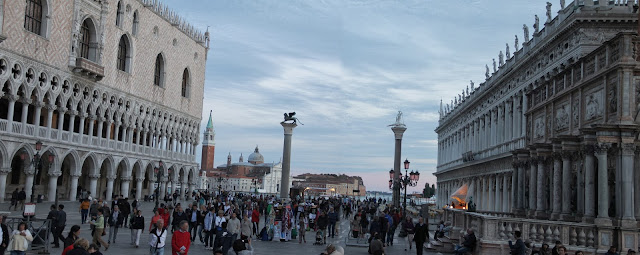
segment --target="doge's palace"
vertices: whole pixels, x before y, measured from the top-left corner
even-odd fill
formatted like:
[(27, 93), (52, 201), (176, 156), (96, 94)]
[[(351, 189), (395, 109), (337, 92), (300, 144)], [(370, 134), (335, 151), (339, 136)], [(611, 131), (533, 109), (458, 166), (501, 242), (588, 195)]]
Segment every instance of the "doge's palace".
[[(638, 36), (638, 0), (615, 1), (577, 0), (567, 4), (561, 0), (558, 13), (551, 14), (551, 3), (547, 3), (546, 16), (532, 17), (533, 25), (524, 24), (522, 29), (493, 62), (486, 66), (486, 80), (477, 86), (473, 84), (448, 104), (441, 105), (439, 125), (436, 130), (438, 137), (438, 165), (436, 173), (438, 184), (438, 207), (445, 207), (444, 220), (452, 222), (455, 235), (468, 228), (474, 229), (480, 241), (481, 254), (508, 254), (507, 240), (514, 240), (513, 231), (521, 231), (524, 239), (539, 247), (543, 243), (563, 242), (570, 252), (581, 250), (586, 254), (603, 253), (612, 245), (620, 251), (639, 248), (638, 221), (640, 217), (640, 141), (638, 137), (640, 129), (640, 40)], [(466, 201), (452, 206), (451, 195), (461, 188), (467, 188)]]
[[(180, 190), (182, 195), (196, 188), (198, 169), (195, 154), (199, 139), (206, 57), (209, 46), (209, 32), (203, 33), (157, 0), (0, 0), (0, 144), (0, 201), (7, 199), (15, 189), (24, 189), (29, 199), (35, 184), (35, 194), (43, 195), (46, 200), (74, 200), (89, 191), (93, 197), (111, 200), (114, 195), (140, 199), (153, 193), (156, 181), (155, 167), (161, 172), (160, 196), (169, 191)], [(43, 147), (38, 151), (35, 144), (39, 140)], [(38, 163), (35, 159), (35, 155), (40, 155)]]

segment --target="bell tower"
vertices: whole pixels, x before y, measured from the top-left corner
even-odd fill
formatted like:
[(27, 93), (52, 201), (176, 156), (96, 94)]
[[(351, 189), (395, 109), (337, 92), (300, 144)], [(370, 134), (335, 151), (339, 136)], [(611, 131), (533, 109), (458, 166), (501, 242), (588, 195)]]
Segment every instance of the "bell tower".
[(205, 130), (203, 135), (202, 152), (201, 166), (203, 170), (214, 170), (215, 137), (215, 133), (212, 122), (212, 112), (210, 111), (209, 119)]

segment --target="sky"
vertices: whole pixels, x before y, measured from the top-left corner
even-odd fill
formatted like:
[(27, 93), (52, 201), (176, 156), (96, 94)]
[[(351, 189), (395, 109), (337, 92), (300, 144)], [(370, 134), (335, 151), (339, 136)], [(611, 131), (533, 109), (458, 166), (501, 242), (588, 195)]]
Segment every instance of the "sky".
[[(301, 123), (293, 132), (291, 170), (293, 175), (309, 172), (361, 175), (368, 190), (388, 191), (389, 170), (393, 168), (394, 136), (388, 125), (394, 123), (397, 112), (401, 110), (407, 127), (402, 144), (402, 160), (407, 159), (411, 162), (410, 169), (421, 172), (418, 186), (409, 188), (409, 192), (421, 192), (426, 182), (434, 184), (437, 159), (437, 134), (433, 131), (438, 125), (440, 100), (448, 103), (473, 81), (477, 86), (484, 81), (485, 65), (489, 65), (508, 44), (514, 52), (514, 34), (523, 42), (522, 25), (526, 23), (531, 29), (535, 14), (545, 18), (545, 1), (516, 0), (233, 0), (164, 0), (167, 5), (203, 32), (209, 27), (211, 39), (206, 68), (201, 128), (203, 132), (211, 109), (216, 134), (215, 165), (225, 164), (228, 153), (236, 163), (241, 153), (246, 159), (257, 145), (267, 162), (279, 162), (282, 157), (284, 134), (280, 123), (283, 119), (283, 113), (295, 111)], [(554, 0), (551, 13), (557, 13), (560, 3)], [(200, 147), (196, 158), (200, 160)]]

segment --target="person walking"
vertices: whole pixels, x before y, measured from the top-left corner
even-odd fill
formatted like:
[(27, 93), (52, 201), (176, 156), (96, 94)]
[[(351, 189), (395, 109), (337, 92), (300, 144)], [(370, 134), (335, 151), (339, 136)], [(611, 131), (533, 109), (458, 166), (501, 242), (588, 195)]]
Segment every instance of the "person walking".
[[(412, 248), (412, 244), (414, 240), (415, 228), (413, 221), (410, 216), (407, 216), (405, 220), (402, 223), (402, 228), (407, 235), (407, 243), (410, 251)], [(406, 245), (405, 247), (405, 251), (407, 251)]]
[(111, 244), (111, 242), (115, 243), (118, 231), (120, 227), (122, 227), (124, 219), (124, 215), (120, 210), (119, 206), (115, 205), (113, 209), (113, 211), (110, 215), (108, 219), (108, 224), (110, 228), (108, 240), (108, 243)]
[(14, 210), (15, 211), (17, 210), (18, 202), (19, 191), (17, 187), (12, 193), (11, 202), (11, 204), (8, 210), (10, 211), (13, 206)]
[[(89, 241), (83, 238), (80, 238), (74, 243), (65, 249), (66, 253), (66, 255), (89, 255), (89, 252), (87, 251), (89, 247)], [(63, 255), (65, 255), (65, 253), (63, 250)], [(69, 247), (73, 247), (70, 250)]]
[(150, 255), (164, 255), (164, 250), (167, 233), (166, 229), (164, 227), (164, 219), (158, 219), (154, 224), (152, 229), (150, 231), (149, 245), (150, 247)]
[(93, 237), (93, 243), (97, 245), (97, 244), (101, 244), (105, 247), (105, 251), (108, 250), (109, 244), (108, 244), (102, 240), (102, 236), (104, 232), (105, 224), (104, 215), (103, 217), (104, 212), (102, 208), (98, 208), (100, 209), (97, 209), (97, 217), (95, 221), (90, 223), (94, 226)]
[(26, 197), (26, 193), (23, 187), (19, 193), (18, 194), (18, 200), (21, 207), (21, 210), (24, 210), (24, 208)]
[(57, 234), (58, 220), (58, 211), (55, 205), (50, 205), (50, 210), (46, 219), (50, 220), (51, 231), (50, 231), (52, 235), (54, 240), (51, 244), (53, 244), (54, 248), (59, 247)]
[(188, 255), (189, 248), (191, 244), (191, 237), (188, 231), (189, 225), (188, 221), (182, 220), (178, 225), (178, 230), (173, 232), (171, 243), (172, 249), (172, 255)]
[(192, 204), (192, 208), (186, 210), (186, 215), (188, 219), (189, 225), (189, 231), (191, 235), (191, 241), (194, 242), (197, 234), (198, 226), (198, 220), (199, 212), (198, 208), (196, 204)]
[(211, 207), (205, 217), (203, 222), (204, 226), (203, 226), (205, 234), (204, 242), (205, 248), (206, 249), (212, 249), (213, 247), (213, 236), (215, 232), (215, 227), (213, 223), (215, 216), (213, 207)]
[(140, 236), (143, 231), (145, 223), (142, 214), (141, 210), (135, 209), (134, 210), (134, 215), (131, 219), (130, 225), (131, 231), (131, 245), (135, 245), (136, 248), (140, 247), (139, 246)]
[(54, 237), (54, 248), (59, 248), (59, 240), (62, 239), (64, 244), (64, 242), (65, 236), (64, 238), (63, 233), (63, 232), (66, 226), (66, 218), (67, 216), (65, 210), (64, 212), (64, 207), (63, 203), (58, 205), (57, 225), (54, 230), (56, 231), (53, 233)]
[(4, 255), (7, 248), (9, 244), (10, 237), (9, 232), (7, 225), (3, 223), (5, 217), (1, 216), (0, 217), (0, 254)]
[(89, 214), (89, 209), (91, 205), (88, 199), (82, 199), (80, 207), (81, 220), (82, 224), (86, 224), (85, 223)]
[(119, 204), (120, 209), (123, 216), (123, 225), (124, 227), (128, 227), (129, 217), (131, 213), (131, 206), (129, 202), (128, 201), (128, 197), (121, 196), (121, 198), (118, 204)]
[(424, 243), (428, 238), (428, 225), (424, 223), (424, 218), (420, 217), (418, 222), (419, 223), (415, 225), (415, 231), (414, 238), (416, 245), (416, 249), (417, 255), (422, 255), (423, 253)]
[(243, 214), (243, 219), (241, 223), (241, 231), (240, 233), (241, 239), (246, 240), (251, 238), (252, 236), (252, 224), (250, 220), (249, 221), (249, 217), (247, 214)]
[(298, 230), (299, 239), (299, 243), (303, 243), (302, 242), (306, 243), (306, 229), (308, 222), (308, 218), (303, 211), (299, 213), (298, 226), (299, 232)]
[[(513, 242), (511, 241), (509, 241), (509, 245), (511, 252), (512, 255), (525, 255), (526, 248), (522, 239), (521, 238), (521, 232), (519, 231), (515, 231), (514, 233), (516, 240), (515, 245), (511, 243)], [(543, 244), (543, 246), (546, 245), (546, 244)], [(547, 249), (548, 249), (548, 245), (547, 244)], [(543, 250), (547, 250), (545, 249), (543, 248)]]
[(26, 251), (29, 246), (29, 242), (33, 242), (33, 238), (30, 232), (27, 228), (26, 222), (20, 222), (16, 230), (11, 233), (12, 239), (10, 242), (9, 249), (11, 250), (10, 255), (25, 255)]
[(162, 219), (164, 222), (164, 220), (161, 214), (160, 216), (159, 210), (155, 209), (154, 210), (154, 215), (151, 219), (151, 220), (149, 228), (149, 232), (150, 231), (156, 226), (156, 223), (157, 221)]
[(232, 238), (231, 243), (232, 243), (237, 239), (240, 234), (241, 230), (241, 225), (240, 221), (237, 217), (237, 213), (233, 213), (232, 212), (231, 217), (228, 221), (227, 230), (231, 236)]
[(258, 234), (259, 228), (260, 214), (258, 210), (258, 206), (254, 206), (251, 215), (251, 220), (253, 229), (253, 233), (256, 237)]
[(336, 213), (334, 208), (333, 207), (329, 209), (328, 217), (329, 223), (328, 228), (328, 232), (329, 232), (327, 236), (334, 238), (335, 236), (335, 226), (339, 219), (339, 217), (338, 213)]

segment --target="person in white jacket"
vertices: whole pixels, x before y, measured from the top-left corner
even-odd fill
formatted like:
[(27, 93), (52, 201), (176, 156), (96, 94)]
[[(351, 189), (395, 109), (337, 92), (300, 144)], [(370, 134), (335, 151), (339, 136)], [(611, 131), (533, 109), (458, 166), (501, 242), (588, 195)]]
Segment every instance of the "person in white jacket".
[(29, 246), (29, 242), (33, 241), (33, 238), (30, 232), (27, 228), (26, 222), (20, 222), (17, 229), (12, 232), (11, 236), (11, 240), (9, 244), (8, 250), (10, 250), (10, 255), (24, 255)]
[(205, 249), (212, 250), (214, 245), (214, 241), (213, 237), (216, 233), (216, 229), (213, 222), (215, 218), (214, 208), (212, 207), (211, 207), (208, 212), (205, 216), (204, 220), (204, 224), (203, 228), (205, 233), (205, 240), (204, 238)]

